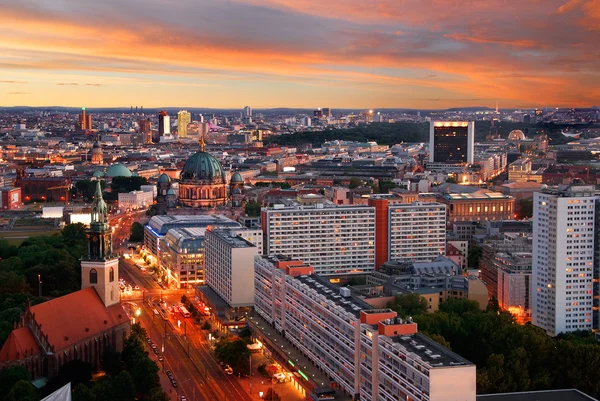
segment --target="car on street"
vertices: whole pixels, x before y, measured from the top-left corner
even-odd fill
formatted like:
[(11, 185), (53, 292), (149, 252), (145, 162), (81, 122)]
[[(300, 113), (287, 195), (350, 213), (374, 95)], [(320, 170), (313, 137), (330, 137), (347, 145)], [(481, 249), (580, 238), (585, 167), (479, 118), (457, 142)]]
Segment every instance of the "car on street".
[(168, 370), (167, 369), (166, 374), (169, 378), (169, 379), (173, 379), (173, 375), (172, 371)]
[(153, 348), (154, 353), (157, 355), (159, 354), (159, 352), (157, 348)]
[(177, 382), (175, 380), (171, 380), (171, 383), (174, 388), (177, 388)]
[(232, 375), (233, 373), (233, 369), (229, 366), (231, 365), (225, 365), (224, 372), (228, 375)]
[(180, 401), (187, 401), (187, 399), (185, 395), (181, 395), (180, 397)]
[(146, 337), (146, 340), (149, 345), (150, 343), (151, 345), (152, 341), (150, 337)]
[(163, 355), (158, 355), (158, 360), (159, 362), (163, 362), (164, 360), (164, 359)]

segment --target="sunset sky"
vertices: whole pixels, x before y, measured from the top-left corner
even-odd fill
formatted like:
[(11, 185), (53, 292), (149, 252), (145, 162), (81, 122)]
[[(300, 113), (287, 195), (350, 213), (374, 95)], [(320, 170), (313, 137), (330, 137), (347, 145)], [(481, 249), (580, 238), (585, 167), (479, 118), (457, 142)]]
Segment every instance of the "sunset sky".
[(494, 107), (498, 100), (500, 107), (588, 106), (600, 104), (600, 0), (165, 0), (0, 0), (0, 106), (25, 105), (108, 107), (126, 106), (167, 107), (284, 107), (381, 108), (386, 107), (441, 108), (473, 105)]

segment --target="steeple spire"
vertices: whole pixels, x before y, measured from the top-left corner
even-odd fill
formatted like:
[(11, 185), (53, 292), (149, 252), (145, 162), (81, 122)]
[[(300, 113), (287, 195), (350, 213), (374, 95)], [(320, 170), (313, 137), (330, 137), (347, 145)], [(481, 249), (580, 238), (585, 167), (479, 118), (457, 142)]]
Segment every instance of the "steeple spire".
[(205, 151), (206, 146), (204, 138), (204, 133), (202, 133), (200, 137), (200, 141), (199, 143), (200, 147), (200, 151), (203, 152)]

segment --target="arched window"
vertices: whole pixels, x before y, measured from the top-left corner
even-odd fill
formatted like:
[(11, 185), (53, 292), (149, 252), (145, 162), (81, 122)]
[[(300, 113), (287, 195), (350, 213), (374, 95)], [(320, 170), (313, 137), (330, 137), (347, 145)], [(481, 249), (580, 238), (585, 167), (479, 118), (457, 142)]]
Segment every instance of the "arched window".
[(114, 269), (115, 268), (111, 267), (109, 273), (109, 282), (114, 282), (115, 277), (114, 276)]
[(97, 269), (91, 269), (89, 275), (89, 282), (92, 284), (97, 284), (98, 280), (98, 274), (96, 270)]

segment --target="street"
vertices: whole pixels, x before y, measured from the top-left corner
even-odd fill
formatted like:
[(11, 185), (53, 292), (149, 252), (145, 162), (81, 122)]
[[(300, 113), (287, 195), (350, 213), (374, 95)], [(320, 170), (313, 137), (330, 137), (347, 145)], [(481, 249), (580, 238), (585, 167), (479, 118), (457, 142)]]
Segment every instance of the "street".
[[(137, 318), (142, 326), (146, 329), (152, 341), (156, 343), (164, 356), (164, 366), (157, 360), (157, 356), (149, 349), (151, 356), (161, 368), (161, 379), (166, 385), (165, 389), (173, 399), (178, 400), (180, 395), (185, 395), (188, 400), (221, 400), (225, 401), (242, 400), (252, 400), (237, 379), (225, 374), (223, 370), (212, 354), (208, 338), (208, 331), (203, 330), (189, 318), (185, 319), (179, 315), (175, 317), (169, 315), (168, 320), (164, 320), (162, 316), (155, 313), (154, 308), (150, 306), (154, 301), (162, 301), (170, 305), (179, 303), (183, 294), (193, 297), (192, 293), (185, 290), (162, 290), (152, 278), (148, 272), (143, 272), (137, 267), (132, 259), (121, 258), (120, 263), (121, 277), (130, 283), (141, 287), (139, 291), (123, 294), (121, 303), (128, 304), (133, 304), (142, 311)], [(165, 374), (166, 370), (172, 371), (179, 386), (173, 390)], [(181, 321), (182, 326), (178, 327), (177, 320)]]

